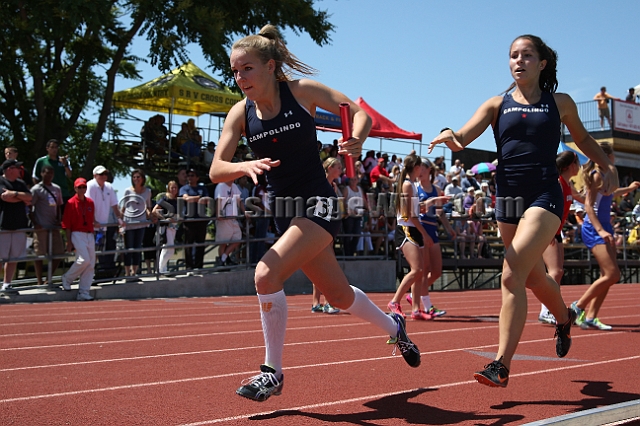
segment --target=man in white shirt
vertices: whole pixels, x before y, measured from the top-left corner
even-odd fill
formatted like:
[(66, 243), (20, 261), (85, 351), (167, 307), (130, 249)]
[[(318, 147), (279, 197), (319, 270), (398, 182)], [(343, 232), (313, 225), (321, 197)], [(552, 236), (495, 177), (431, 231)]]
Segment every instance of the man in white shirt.
[(451, 166), (450, 171), (452, 175), (460, 177), (464, 172), (463, 165), (459, 159), (456, 159), (454, 163), (455, 164)]
[[(97, 243), (101, 244), (100, 239), (104, 239), (104, 250), (114, 250), (116, 247), (115, 235), (118, 228), (118, 224), (109, 224), (110, 211), (112, 211), (116, 218), (121, 219), (123, 215), (118, 207), (118, 200), (112, 185), (108, 182), (109, 172), (104, 166), (98, 165), (93, 170), (93, 174), (94, 178), (87, 183), (87, 189), (86, 196), (95, 202), (95, 221), (105, 226), (98, 230), (96, 237)], [(108, 270), (115, 267), (114, 254), (98, 255), (99, 263), (103, 269)]]
[(459, 194), (462, 194), (463, 192), (462, 188), (459, 185), (459, 180), (458, 176), (453, 176), (451, 180), (451, 183), (446, 186), (444, 190), (445, 195), (454, 197)]

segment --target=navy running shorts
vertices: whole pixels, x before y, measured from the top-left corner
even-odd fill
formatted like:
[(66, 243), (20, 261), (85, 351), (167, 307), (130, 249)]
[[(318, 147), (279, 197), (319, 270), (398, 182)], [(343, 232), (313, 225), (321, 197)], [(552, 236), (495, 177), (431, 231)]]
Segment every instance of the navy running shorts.
[(313, 199), (311, 202), (305, 201), (291, 212), (286, 212), (287, 209), (277, 208), (275, 202), (271, 203), (271, 210), (275, 216), (275, 223), (278, 234), (281, 235), (289, 228), (291, 220), (295, 217), (304, 217), (320, 226), (331, 235), (334, 239), (339, 232), (341, 227), (342, 219), (339, 209), (338, 199), (335, 197), (316, 197), (315, 202)]
[(545, 186), (539, 187), (530, 187), (523, 188), (515, 186), (498, 186), (495, 209), (495, 214), (497, 221), (517, 225), (524, 212), (531, 207), (540, 207), (552, 213), (562, 220), (564, 205), (564, 200), (561, 186), (557, 180)]

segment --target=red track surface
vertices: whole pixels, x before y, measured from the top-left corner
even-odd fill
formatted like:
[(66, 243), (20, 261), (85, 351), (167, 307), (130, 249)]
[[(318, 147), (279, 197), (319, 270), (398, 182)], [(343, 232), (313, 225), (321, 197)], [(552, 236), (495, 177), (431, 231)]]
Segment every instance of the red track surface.
[[(408, 332), (422, 351), (422, 365), (417, 369), (408, 368), (400, 356), (393, 356), (382, 332), (352, 315), (311, 314), (311, 295), (289, 297), (289, 317), (285, 351), (285, 385), (283, 394), (260, 404), (234, 395), (241, 380), (255, 374), (265, 354), (256, 296), (129, 301), (123, 300), (0, 306), (0, 422), (4, 425), (66, 424), (75, 425), (161, 425), (207, 424), (314, 425), (325, 424), (394, 425), (404, 424), (437, 425), (451, 424), (464, 425), (517, 424), (640, 398), (637, 379), (640, 375), (640, 284), (613, 286), (600, 314), (603, 321), (614, 326), (611, 332), (573, 330), (574, 344), (566, 359), (555, 358), (554, 328), (536, 323), (540, 305), (530, 293), (528, 319), (506, 389), (488, 388), (473, 381), (472, 373), (491, 361), (497, 349), (500, 294), (497, 290), (433, 293), (435, 303), (449, 314), (432, 322), (407, 321)], [(579, 298), (586, 286), (565, 286), (562, 291), (567, 303)], [(383, 308), (390, 299), (389, 294), (369, 294), (373, 301)]]

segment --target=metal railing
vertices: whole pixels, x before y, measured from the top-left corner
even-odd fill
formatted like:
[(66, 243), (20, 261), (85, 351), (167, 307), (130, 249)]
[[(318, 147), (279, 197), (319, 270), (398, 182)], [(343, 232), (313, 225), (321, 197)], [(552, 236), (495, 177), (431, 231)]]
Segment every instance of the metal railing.
[[(590, 101), (582, 101), (576, 103), (579, 118), (588, 132), (612, 131), (612, 129), (607, 119), (603, 117), (602, 126), (599, 113), (598, 104), (594, 99)], [(613, 103), (619, 101), (613, 100), (607, 100), (609, 107), (610, 115), (610, 119), (613, 124), (614, 120), (614, 114), (615, 108), (613, 108)], [(562, 131), (564, 135), (569, 135), (568, 129), (563, 125)]]
[[(223, 240), (207, 239), (210, 235), (210, 227), (206, 230), (205, 242), (189, 244), (175, 241), (173, 245), (161, 244), (160, 226), (155, 227), (155, 247), (125, 248), (123, 228), (115, 232), (116, 248), (112, 250), (106, 250), (96, 247), (96, 274), (92, 284), (100, 284), (125, 280), (123, 256), (127, 254), (155, 251), (153, 272), (135, 275), (141, 278), (153, 278), (159, 280), (166, 276), (184, 275), (192, 271), (186, 268), (183, 254), (176, 258), (175, 254), (170, 261), (167, 273), (161, 273), (158, 268), (160, 256), (163, 249), (184, 250), (190, 248), (205, 247), (204, 268), (198, 270), (199, 274), (214, 273), (253, 268), (258, 262), (250, 262), (252, 254), (252, 243), (263, 242), (270, 244), (277, 240), (278, 236), (268, 235), (259, 239), (251, 235), (251, 218), (240, 216), (233, 218), (241, 221), (244, 219), (242, 240)], [(0, 264), (11, 262), (19, 263), (39, 261), (47, 262), (47, 268), (43, 270), (42, 280), (53, 286), (61, 282), (61, 275), (56, 275), (52, 268), (52, 260), (57, 259), (62, 260), (59, 267), (64, 273), (76, 258), (73, 253), (53, 255), (51, 233), (65, 231), (60, 228), (36, 230), (39, 232), (48, 232), (48, 245), (47, 254), (43, 255), (28, 252), (26, 256), (5, 258), (0, 258)], [(340, 260), (388, 260), (391, 256), (388, 246), (389, 231), (385, 220), (384, 234), (375, 235), (383, 238), (383, 254), (378, 255), (365, 252), (362, 256), (344, 256), (344, 237), (359, 237), (363, 235), (349, 234), (338, 234), (336, 241), (336, 257)], [(222, 244), (238, 243), (242, 243), (234, 252), (238, 264), (230, 265), (221, 265), (212, 260), (207, 261), (207, 254)], [(163, 220), (157, 222), (158, 225), (181, 224), (195, 222), (218, 222), (216, 217), (182, 219), (173, 221)], [(38, 283), (35, 277), (12, 279), (13, 286), (22, 289), (36, 288)], [(99, 259), (106, 256), (114, 256), (114, 268), (112, 276), (103, 276), (102, 272), (109, 274), (109, 270), (103, 270)], [(26, 233), (28, 238), (36, 232), (32, 227), (13, 231), (1, 230), (0, 234), (11, 233)], [(117, 224), (101, 224), (100, 229), (120, 226)], [(145, 263), (141, 257), (141, 266)], [(27, 268), (25, 276), (29, 273)]]
[[(203, 269), (198, 270), (198, 274), (218, 273), (236, 270), (249, 269), (255, 266), (257, 262), (251, 262), (252, 252), (252, 243), (263, 241), (270, 245), (279, 238), (270, 234), (259, 239), (250, 235), (251, 219), (239, 215), (238, 220), (245, 219), (243, 236), (241, 240), (223, 240), (207, 239), (202, 243), (187, 243), (177, 242), (172, 245), (160, 244), (160, 226), (155, 228), (155, 247), (124, 248), (124, 233), (119, 230), (116, 234), (116, 248), (112, 250), (96, 250), (96, 258), (113, 255), (116, 269), (111, 276), (101, 276), (101, 262), (96, 263), (96, 276), (93, 283), (98, 284), (125, 280), (122, 256), (126, 254), (154, 251), (155, 255), (153, 261), (154, 269), (153, 273), (139, 274), (139, 278), (153, 278), (157, 281), (166, 276), (184, 275), (192, 271), (185, 268), (184, 256), (173, 256), (173, 262), (169, 264), (169, 273), (160, 273), (158, 269), (160, 254), (163, 249), (172, 248), (177, 251), (189, 248), (205, 247), (205, 260), (209, 252), (222, 244), (241, 243), (235, 252), (238, 263), (233, 265), (221, 265), (213, 261), (205, 261)], [(389, 248), (390, 232), (386, 219), (384, 228), (373, 234), (371, 238), (382, 238), (382, 254), (368, 253), (365, 243), (364, 253), (346, 257), (344, 250), (345, 237), (361, 238), (367, 235), (364, 231), (359, 234), (338, 234), (334, 243), (337, 259), (342, 260), (368, 260), (375, 261), (396, 259), (396, 253)], [(43, 271), (43, 278), (50, 285), (61, 282), (61, 275), (55, 275), (56, 271), (52, 271), (52, 261), (56, 259), (65, 260), (59, 266), (65, 273), (68, 265), (72, 264), (75, 256), (71, 253), (56, 255), (51, 254), (53, 241), (51, 234), (61, 229), (37, 230), (37, 232), (49, 232), (47, 255), (39, 255), (31, 252), (25, 256), (14, 258), (1, 258), (0, 263), (46, 261), (48, 266)], [(637, 269), (638, 248), (627, 246), (628, 234), (631, 228), (629, 224), (624, 230), (622, 247), (618, 247), (621, 255), (618, 261), (623, 277), (621, 282), (627, 281), (631, 276), (638, 274)], [(462, 268), (495, 263), (496, 257), (501, 258), (503, 253), (493, 253), (495, 259), (475, 259), (474, 265), (466, 265), (459, 264), (461, 257), (455, 240), (443, 240), (443, 255), (446, 248), (451, 244), (452, 254), (450, 259), (455, 261), (454, 270)], [(36, 288), (37, 284), (35, 277), (12, 280), (12, 284), (23, 289)], [(167, 225), (171, 223), (208, 222), (216, 222), (218, 218), (212, 217), (193, 219), (185, 219), (173, 221), (158, 221), (159, 225)], [(588, 269), (590, 273), (593, 268), (590, 252), (580, 245), (580, 260), (588, 261)], [(29, 228), (12, 231), (0, 231), (1, 234), (25, 232), (28, 236), (34, 234), (36, 229)], [(495, 243), (489, 237), (485, 243), (492, 247)], [(451, 220), (468, 220), (468, 217), (452, 217)], [(102, 228), (109, 226), (117, 228), (118, 224), (104, 224)], [(575, 249), (572, 245), (566, 249)], [(489, 220), (483, 217), (482, 222)], [(210, 233), (207, 228), (207, 237)]]

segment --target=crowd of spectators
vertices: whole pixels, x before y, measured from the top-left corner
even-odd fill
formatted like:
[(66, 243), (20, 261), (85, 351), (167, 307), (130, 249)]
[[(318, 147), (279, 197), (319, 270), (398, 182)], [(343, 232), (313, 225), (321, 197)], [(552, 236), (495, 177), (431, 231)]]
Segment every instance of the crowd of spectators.
[[(260, 175), (258, 186), (245, 177), (213, 186), (202, 167), (196, 168), (198, 162), (209, 168), (215, 152), (215, 143), (204, 144), (193, 119), (188, 120), (174, 139), (176, 146), (172, 148), (162, 115), (156, 115), (146, 122), (141, 132), (146, 141), (150, 158), (174, 149), (189, 160), (168, 183), (165, 192), (154, 194), (146, 184), (145, 170), (137, 169), (131, 173), (131, 185), (119, 199), (111, 183), (112, 177), (107, 169), (100, 165), (93, 168), (93, 179), (69, 185), (73, 170), (68, 157), (58, 155), (59, 142), (51, 139), (46, 145), (46, 155), (36, 161), (29, 179), (14, 147), (6, 147), (0, 182), (2, 209), (0, 220), (0, 257), (4, 262), (3, 293), (14, 292), (12, 283), (17, 263), (13, 259), (24, 260), (32, 236), (32, 248), (35, 255), (34, 270), (37, 283), (53, 289), (58, 287), (52, 280), (66, 252), (76, 251), (76, 261), (62, 278), (62, 286), (67, 290), (75, 277), (81, 276), (79, 300), (89, 300), (87, 282), (92, 280), (94, 265), (102, 279), (117, 276), (123, 262), (126, 280), (137, 281), (140, 273), (169, 273), (184, 265), (184, 272), (192, 273), (205, 267), (205, 251), (208, 246), (218, 245), (215, 267), (231, 267), (242, 261), (255, 264), (275, 239), (275, 228), (270, 217), (266, 180)], [(337, 195), (342, 197), (342, 235), (336, 240), (337, 254), (347, 256), (396, 255), (392, 244), (396, 213), (380, 207), (379, 200), (390, 200), (402, 168), (402, 158), (394, 154), (369, 151), (355, 161), (356, 177), (350, 180), (341, 172), (333, 182)], [(493, 173), (475, 174), (457, 158), (448, 170), (443, 156), (432, 159), (437, 171), (433, 181), (451, 200), (441, 208), (454, 223), (455, 236), (441, 232), (443, 242), (450, 241), (461, 259), (491, 257), (490, 242), (500, 238), (493, 215), (496, 189)], [(611, 217), (617, 231), (616, 244), (637, 247), (637, 226), (634, 218), (640, 218), (640, 191), (634, 191), (613, 203)], [(561, 236), (566, 244), (579, 244), (584, 208), (575, 202)], [(319, 161), (337, 158), (337, 141), (327, 145), (318, 141)], [(233, 161), (246, 161), (254, 159), (247, 145), (239, 144)], [(93, 228), (92, 245), (97, 254), (87, 248), (87, 241), (78, 239), (81, 233), (88, 234), (88, 228)], [(248, 196), (252, 199), (251, 214), (245, 215)], [(42, 260), (45, 255), (50, 256), (46, 272)], [(250, 237), (248, 253), (241, 243)], [(63, 215), (67, 206), (73, 206), (73, 212)], [(87, 223), (88, 209), (94, 217)], [(124, 246), (124, 255), (115, 252)], [(81, 230), (75, 229), (82, 217)], [(621, 179), (634, 179), (630, 174)]]

